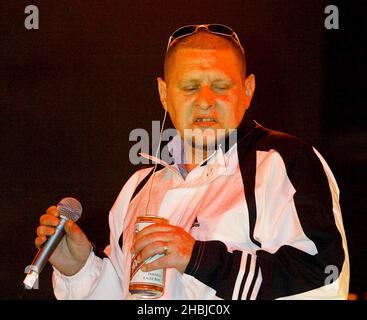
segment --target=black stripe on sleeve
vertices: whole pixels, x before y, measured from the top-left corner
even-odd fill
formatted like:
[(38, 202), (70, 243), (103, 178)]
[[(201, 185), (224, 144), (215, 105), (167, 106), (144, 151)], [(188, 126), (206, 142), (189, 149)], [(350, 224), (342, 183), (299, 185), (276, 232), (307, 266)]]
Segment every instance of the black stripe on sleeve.
[(254, 275), (250, 286), (247, 294), (246, 300), (250, 300), (254, 287), (258, 277), (259, 271), (259, 265), (256, 260), (256, 263)]
[(233, 292), (241, 262), (242, 252), (237, 250), (232, 253), (228, 252), (226, 245), (220, 241), (196, 241), (192, 253), (188, 266), (186, 268), (185, 273), (194, 277), (203, 283), (215, 290), (217, 296), (223, 299), (232, 299)]
[(238, 300), (241, 300), (241, 296), (242, 297), (245, 284), (248, 277), (249, 272), (250, 268), (251, 260), (251, 255), (249, 254), (247, 254), (246, 265), (245, 271), (241, 284), (238, 296)]
[(261, 250), (257, 250), (257, 260), (260, 266), (262, 275), (262, 282), (260, 290), (260, 294), (263, 299), (273, 299), (301, 293), (324, 286), (326, 277), (325, 271), (327, 266), (332, 265), (336, 266), (340, 275), (345, 257), (340, 234), (336, 226), (333, 210), (332, 197), (327, 177), (323, 168), (322, 164), (310, 145), (302, 140), (285, 134), (268, 130), (270, 135), (258, 143), (257, 149), (263, 151), (276, 150), (282, 158), (285, 165), (288, 177), (296, 191), (293, 198), (298, 217), (304, 233), (315, 245), (317, 249), (317, 254), (311, 255), (307, 253), (289, 245), (283, 245), (274, 254)]

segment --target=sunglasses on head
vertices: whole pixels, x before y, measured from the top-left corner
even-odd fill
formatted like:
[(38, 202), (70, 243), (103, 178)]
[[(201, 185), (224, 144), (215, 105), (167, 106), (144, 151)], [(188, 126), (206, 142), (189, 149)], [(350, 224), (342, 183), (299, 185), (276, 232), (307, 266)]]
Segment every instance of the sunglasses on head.
[(195, 33), (200, 29), (204, 29), (210, 32), (211, 33), (229, 37), (233, 38), (240, 47), (243, 50), (239, 39), (236, 33), (229, 27), (225, 25), (219, 24), (204, 24), (200, 25), (187, 25), (180, 28), (173, 32), (173, 33), (169, 38), (166, 51), (167, 53), (172, 44), (174, 40), (175, 40), (191, 35)]

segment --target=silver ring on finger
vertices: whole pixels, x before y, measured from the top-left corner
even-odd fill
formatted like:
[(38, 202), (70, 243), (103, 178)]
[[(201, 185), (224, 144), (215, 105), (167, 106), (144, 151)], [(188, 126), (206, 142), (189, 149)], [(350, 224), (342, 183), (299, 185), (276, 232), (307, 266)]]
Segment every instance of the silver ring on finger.
[(168, 250), (167, 243), (165, 243), (165, 245), (163, 247), (163, 254), (166, 255), (168, 254)]

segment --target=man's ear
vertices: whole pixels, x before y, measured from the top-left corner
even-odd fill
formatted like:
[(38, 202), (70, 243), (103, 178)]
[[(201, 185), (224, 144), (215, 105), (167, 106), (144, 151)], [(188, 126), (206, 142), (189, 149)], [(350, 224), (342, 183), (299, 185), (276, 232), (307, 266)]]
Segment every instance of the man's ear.
[(162, 103), (163, 108), (167, 111), (167, 86), (165, 81), (160, 77), (158, 77), (157, 80), (159, 94), (161, 103)]
[(250, 74), (245, 80), (245, 94), (248, 100), (249, 99), (250, 102), (251, 100), (255, 90), (256, 85), (255, 76), (252, 74)]

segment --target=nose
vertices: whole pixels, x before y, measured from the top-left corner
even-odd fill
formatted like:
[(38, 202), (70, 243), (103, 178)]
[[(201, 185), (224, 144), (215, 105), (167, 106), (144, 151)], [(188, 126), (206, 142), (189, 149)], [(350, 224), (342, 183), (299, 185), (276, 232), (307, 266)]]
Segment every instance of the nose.
[(196, 98), (195, 105), (199, 108), (205, 110), (212, 108), (214, 105), (215, 100), (214, 95), (214, 94), (210, 88), (209, 86), (202, 86), (199, 91)]

